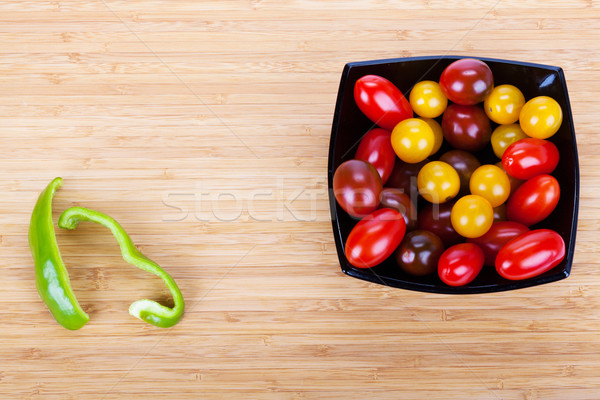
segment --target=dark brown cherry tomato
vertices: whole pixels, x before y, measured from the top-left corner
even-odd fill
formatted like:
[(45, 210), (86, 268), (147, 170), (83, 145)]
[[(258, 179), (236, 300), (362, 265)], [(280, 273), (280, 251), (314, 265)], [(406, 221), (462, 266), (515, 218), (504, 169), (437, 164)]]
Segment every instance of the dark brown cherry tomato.
[(448, 66), (442, 73), (440, 79), (440, 87), (448, 99), (455, 103), (462, 105), (472, 105), (482, 102), (491, 92), (493, 88), (493, 75), (488, 65), (479, 60), (467, 58), (455, 61)]
[(507, 219), (518, 222), (528, 226), (535, 224), (543, 220), (549, 216), (555, 208), (558, 203), (560, 196), (560, 188), (557, 180), (553, 177), (549, 175), (539, 175), (524, 182), (509, 198), (507, 205)]
[(455, 104), (451, 104), (447, 108), (443, 115), (442, 123), (442, 127), (444, 138), (454, 147), (458, 149), (474, 152), (481, 150), (490, 140), (491, 136), (491, 128), (490, 121), (481, 107), (477, 106), (468, 106)]
[(402, 189), (409, 197), (414, 198), (418, 197), (417, 177), (421, 168), (430, 161), (427, 159), (419, 163), (413, 164), (406, 163), (397, 159), (391, 175), (386, 184), (387, 187)]
[(502, 221), (500, 222), (495, 222), (486, 234), (478, 238), (471, 239), (467, 239), (467, 242), (476, 244), (483, 250), (485, 257), (485, 265), (494, 267), (495, 263), (495, 260), (498, 253), (507, 242), (529, 231), (529, 228), (519, 223), (510, 221)]
[(484, 264), (484, 253), (478, 246), (472, 243), (461, 243), (453, 246), (447, 249), (441, 256), (438, 263), (438, 275), (443, 282), (451, 286), (463, 286), (473, 281), (480, 272)]
[(564, 241), (560, 235), (552, 230), (544, 229), (538, 229), (523, 234), (511, 240), (501, 249), (496, 258), (495, 263), (496, 270), (502, 277), (512, 280), (518, 280), (531, 278), (544, 273), (550, 270), (559, 264), (564, 259), (565, 253), (565, 245)]
[(461, 197), (469, 193), (469, 184), (472, 173), (481, 165), (477, 158), (470, 153), (462, 150), (451, 150), (441, 155), (440, 160), (449, 164), (457, 171), (460, 179), (460, 189), (458, 197)]
[(345, 254), (350, 264), (358, 268), (368, 268), (376, 266), (392, 255), (403, 239), (405, 232), (405, 221), (403, 216), (396, 210), (385, 208), (376, 211), (368, 215), (357, 223), (348, 236), (345, 246)]
[(405, 219), (407, 232), (415, 229), (417, 225), (417, 211), (415, 206), (408, 195), (404, 193), (401, 189), (393, 188), (384, 188), (381, 193), (380, 207), (395, 209), (403, 215)]
[(355, 101), (360, 110), (372, 121), (381, 127), (391, 131), (400, 122), (405, 119), (413, 117), (413, 112), (409, 103), (400, 90), (390, 81), (380, 76), (374, 75), (367, 75), (358, 79), (354, 87), (354, 95)]
[(342, 208), (349, 214), (354, 217), (363, 217), (376, 210), (379, 204), (382, 187), (381, 179), (376, 169), (370, 164), (361, 160), (350, 160), (341, 164), (335, 172), (333, 182), (333, 187), (335, 198)]
[(504, 203), (497, 207), (493, 208), (493, 213), (494, 211), (493, 218), (494, 222), (506, 221), (507, 217), (506, 216), (506, 204)]
[(391, 174), (396, 160), (396, 155), (391, 144), (391, 132), (380, 128), (375, 128), (364, 135), (360, 142), (356, 152), (355, 158), (361, 160), (368, 162), (376, 168), (384, 185)]
[(433, 273), (437, 270), (438, 261), (444, 250), (444, 245), (440, 238), (431, 232), (422, 230), (416, 230), (407, 234), (404, 238), (395, 254), (395, 258), (397, 263), (401, 269), (409, 274), (417, 276), (424, 276)]
[(512, 143), (505, 151), (502, 158), (502, 163), (508, 175), (518, 179), (525, 180), (532, 178), (537, 175), (544, 174), (549, 174), (553, 172), (558, 164), (559, 160), (559, 152), (556, 146), (551, 142), (543, 139), (531, 138), (525, 138)]
[(441, 204), (428, 204), (419, 211), (417, 221), (419, 229), (429, 231), (437, 235), (442, 240), (446, 247), (448, 247), (464, 241), (464, 238), (456, 232), (451, 223), (451, 210), (455, 203), (454, 201)]

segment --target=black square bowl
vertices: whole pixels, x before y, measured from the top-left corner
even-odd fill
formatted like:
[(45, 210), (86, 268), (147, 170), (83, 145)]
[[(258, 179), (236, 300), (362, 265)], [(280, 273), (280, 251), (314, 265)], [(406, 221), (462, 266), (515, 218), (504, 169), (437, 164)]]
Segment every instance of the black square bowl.
[[(474, 281), (462, 287), (447, 286), (435, 274), (427, 277), (414, 277), (403, 272), (391, 257), (378, 266), (368, 269), (355, 268), (348, 261), (344, 253), (345, 242), (351, 230), (358, 221), (350, 216), (336, 203), (332, 186), (334, 172), (341, 163), (353, 158), (359, 141), (374, 125), (359, 109), (354, 101), (353, 90), (356, 81), (361, 77), (368, 74), (383, 76), (396, 85), (407, 97), (413, 85), (422, 80), (438, 81), (443, 70), (452, 62), (465, 57), (455, 56), (428, 56), (349, 63), (345, 66), (340, 83), (331, 134), (328, 165), (328, 180), (331, 215), (336, 246), (342, 272), (356, 278), (389, 286), (419, 291), (455, 294), (465, 294), (504, 291), (533, 286), (559, 280), (569, 276), (573, 260), (577, 223), (579, 192), (579, 169), (575, 133), (564, 73), (560, 67), (497, 59), (478, 58), (488, 64), (493, 72), (495, 85), (512, 84), (520, 89), (527, 100), (543, 95), (552, 97), (562, 106), (563, 122), (558, 132), (549, 139), (557, 145), (560, 153), (560, 161), (553, 174), (560, 183), (561, 197), (555, 210), (548, 218), (531, 229), (547, 228), (557, 231), (564, 239), (567, 253), (563, 261), (556, 267), (539, 276), (525, 280), (513, 281), (504, 279), (492, 268), (486, 266)], [(482, 164), (498, 162), (489, 146), (478, 155)], [(438, 158), (444, 151), (443, 147), (438, 153)]]

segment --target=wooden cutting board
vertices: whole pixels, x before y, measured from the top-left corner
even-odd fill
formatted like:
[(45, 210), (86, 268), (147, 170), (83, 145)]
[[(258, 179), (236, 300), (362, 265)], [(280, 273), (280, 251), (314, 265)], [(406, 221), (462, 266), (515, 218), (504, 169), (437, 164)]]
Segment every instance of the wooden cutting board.
[[(598, 244), (600, 171), (598, 106), (600, 69), (600, 3), (595, 0), (565, 1), (383, 1), (84, 0), (40, 1), (0, 1), (0, 207), (1, 217), (0, 344), (0, 399), (600, 399), (600, 278)], [(326, 166), (331, 122), (341, 72), (345, 62), (395, 57), (438, 54), (497, 57), (563, 66), (568, 82), (577, 134), (582, 174), (579, 229), (572, 276), (558, 283), (512, 292), (465, 296), (426, 294), (388, 288), (347, 277), (340, 272), (332, 235), (326, 185)], [(81, 331), (69, 332), (55, 323), (36, 292), (27, 235), (30, 213), (38, 194), (55, 175), (65, 178), (54, 204), (56, 214), (76, 204), (106, 212), (118, 220), (145, 254), (159, 263), (177, 280), (186, 299), (187, 313), (176, 327), (164, 331), (128, 316), (128, 304), (141, 298), (168, 299), (168, 293), (160, 280), (123, 262), (113, 237), (103, 228), (84, 223), (77, 231), (56, 233), (76, 294), (92, 319)]]

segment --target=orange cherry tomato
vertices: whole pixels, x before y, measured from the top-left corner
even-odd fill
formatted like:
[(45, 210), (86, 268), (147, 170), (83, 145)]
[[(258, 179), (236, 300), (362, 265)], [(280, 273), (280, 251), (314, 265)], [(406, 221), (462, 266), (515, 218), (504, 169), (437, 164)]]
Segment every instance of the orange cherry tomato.
[(563, 117), (562, 110), (557, 101), (547, 96), (538, 96), (528, 101), (521, 110), (519, 119), (521, 128), (528, 136), (540, 139), (546, 139), (552, 136), (557, 132), (561, 125)]
[(473, 173), (470, 180), (470, 190), (472, 194), (481, 196), (490, 202), (493, 207), (497, 207), (504, 203), (508, 198), (510, 194), (510, 182), (508, 177), (502, 169), (494, 165), (483, 165), (476, 169)]
[(493, 223), (493, 209), (490, 203), (483, 197), (476, 195), (468, 195), (459, 199), (452, 208), (451, 217), (452, 227), (462, 236), (468, 238), (476, 238), (483, 235), (489, 230)]
[(517, 87), (505, 83), (494, 88), (484, 102), (484, 109), (488, 117), (493, 121), (499, 124), (512, 124), (518, 121), (520, 112), (525, 103), (525, 99), (522, 93)]
[(435, 138), (433, 131), (425, 121), (415, 118), (409, 118), (401, 122), (393, 129), (391, 139), (392, 146), (397, 156), (403, 161), (409, 163), (417, 163), (422, 161), (430, 155), (434, 146)]
[(513, 143), (517, 141), (528, 137), (522, 130), (518, 124), (511, 124), (507, 125), (499, 125), (493, 132), (491, 138), (492, 147), (494, 152), (497, 157), (501, 159), (506, 149)]
[(439, 161), (433, 161), (422, 167), (417, 177), (417, 184), (420, 194), (429, 202), (437, 204), (443, 203), (451, 199), (457, 195), (460, 189), (460, 179), (458, 174), (454, 168), (445, 162)]
[(411, 107), (415, 113), (422, 117), (429, 118), (435, 118), (441, 115), (444, 111), (449, 101), (442, 91), (438, 83), (433, 81), (421, 81), (414, 85), (414, 86), (410, 93), (409, 100)]

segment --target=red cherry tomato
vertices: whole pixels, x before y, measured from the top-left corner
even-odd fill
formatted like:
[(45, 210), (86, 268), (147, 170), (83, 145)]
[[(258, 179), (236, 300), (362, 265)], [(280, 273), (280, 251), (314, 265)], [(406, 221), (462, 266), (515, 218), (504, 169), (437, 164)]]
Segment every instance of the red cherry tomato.
[(511, 176), (518, 179), (525, 180), (532, 178), (537, 175), (552, 173), (558, 164), (559, 160), (559, 152), (556, 146), (551, 142), (546, 140), (534, 138), (524, 138), (513, 143), (506, 149), (502, 157), (502, 163), (506, 172)]
[(376, 169), (370, 164), (361, 160), (350, 160), (341, 164), (335, 172), (333, 180), (333, 189), (336, 200), (345, 211), (352, 216), (357, 217), (363, 217), (376, 210), (379, 204), (382, 188), (381, 179)]
[(401, 189), (393, 188), (384, 188), (381, 193), (381, 198), (380, 207), (394, 209), (401, 213), (404, 217), (407, 231), (415, 230), (417, 223), (417, 213), (415, 205), (408, 195), (404, 193)]
[(392, 172), (396, 159), (396, 155), (391, 144), (391, 132), (380, 128), (375, 128), (364, 135), (357, 149), (355, 158), (361, 160), (368, 162), (376, 168), (382, 180), (382, 184), (385, 184)]
[(461, 243), (448, 248), (441, 256), (438, 263), (438, 275), (443, 282), (451, 286), (462, 286), (471, 282), (480, 272), (484, 264), (484, 253), (478, 246), (472, 243)]
[(403, 216), (398, 211), (386, 208), (378, 210), (370, 214), (357, 223), (348, 236), (345, 246), (345, 254), (350, 264), (358, 268), (368, 268), (376, 266), (385, 260), (394, 252), (401, 242), (405, 233), (405, 221)]
[(442, 127), (444, 138), (455, 148), (472, 152), (480, 150), (490, 141), (491, 135), (491, 128), (490, 121), (481, 107), (477, 106), (467, 106), (455, 104), (451, 104), (447, 108), (443, 115), (442, 123)]
[(524, 182), (509, 198), (507, 205), (507, 217), (509, 220), (521, 223), (526, 226), (530, 226), (543, 220), (550, 215), (555, 208), (560, 198), (560, 188), (557, 180), (553, 177), (549, 175), (539, 175)]
[(483, 101), (491, 92), (493, 88), (493, 76), (489, 66), (480, 60), (472, 59), (461, 59), (450, 64), (442, 73), (440, 79), (440, 87), (448, 99), (455, 103), (463, 105), (472, 105)]
[(508, 221), (501, 221), (494, 223), (487, 233), (480, 237), (466, 240), (467, 242), (476, 244), (483, 250), (485, 257), (485, 265), (494, 267), (496, 257), (498, 253), (505, 244), (524, 233), (528, 232), (530, 230), (526, 226), (516, 222)]
[(391, 131), (400, 122), (405, 119), (413, 117), (413, 112), (409, 103), (399, 89), (390, 81), (380, 76), (374, 75), (367, 75), (358, 79), (354, 87), (354, 95), (355, 101), (360, 110), (372, 121), (381, 127)]
[(463, 237), (456, 232), (451, 223), (451, 211), (455, 203), (456, 202), (451, 201), (441, 204), (428, 204), (419, 211), (417, 221), (419, 229), (432, 232), (438, 236), (442, 240), (446, 247), (459, 243), (464, 241)]
[(527, 279), (544, 273), (550, 270), (556, 266), (564, 259), (565, 253), (565, 245), (564, 241), (560, 235), (552, 230), (544, 229), (538, 229), (523, 234), (511, 240), (501, 249), (496, 258), (495, 265), (497, 272), (506, 279), (515, 280)]

